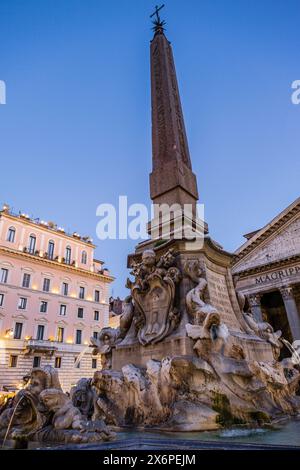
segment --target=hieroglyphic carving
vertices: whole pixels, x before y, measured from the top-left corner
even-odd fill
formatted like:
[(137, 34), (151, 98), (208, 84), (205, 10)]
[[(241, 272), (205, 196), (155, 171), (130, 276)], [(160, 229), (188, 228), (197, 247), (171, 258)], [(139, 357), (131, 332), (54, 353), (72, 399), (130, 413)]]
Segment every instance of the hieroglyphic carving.
[(234, 312), (230, 299), (225, 275), (218, 273), (214, 272), (207, 268), (206, 273), (207, 278), (209, 295), (211, 304), (217, 309), (220, 314), (222, 322), (225, 322), (228, 327), (240, 331), (241, 328)]
[(157, 114), (155, 119), (153, 115), (153, 126), (156, 125), (156, 127), (152, 130), (157, 132), (157, 140), (158, 148), (154, 148), (153, 151), (155, 157), (158, 161), (162, 161), (165, 155), (167, 150), (166, 129), (166, 123), (165, 110), (163, 96), (163, 86), (162, 69), (162, 65), (160, 53), (160, 50), (157, 43), (153, 49), (152, 56), (152, 73), (153, 85), (155, 89), (155, 101), (152, 106), (152, 112)]
[(169, 70), (170, 68), (170, 75), (172, 87), (172, 96), (174, 104), (176, 117), (177, 129), (176, 129), (179, 140), (180, 148), (180, 155), (184, 163), (191, 168), (188, 145), (186, 137), (183, 116), (182, 109), (179, 96), (179, 92), (178, 87), (174, 62), (172, 51), (170, 46), (168, 45), (167, 51)]

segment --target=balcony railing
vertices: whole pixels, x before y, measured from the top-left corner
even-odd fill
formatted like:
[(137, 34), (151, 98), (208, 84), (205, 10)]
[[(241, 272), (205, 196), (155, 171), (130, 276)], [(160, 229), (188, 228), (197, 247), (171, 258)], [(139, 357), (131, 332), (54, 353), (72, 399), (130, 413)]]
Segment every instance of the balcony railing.
[(28, 354), (34, 353), (38, 352), (46, 354), (53, 355), (56, 350), (57, 352), (57, 346), (55, 346), (53, 341), (46, 340), (30, 339), (25, 341), (25, 353)]

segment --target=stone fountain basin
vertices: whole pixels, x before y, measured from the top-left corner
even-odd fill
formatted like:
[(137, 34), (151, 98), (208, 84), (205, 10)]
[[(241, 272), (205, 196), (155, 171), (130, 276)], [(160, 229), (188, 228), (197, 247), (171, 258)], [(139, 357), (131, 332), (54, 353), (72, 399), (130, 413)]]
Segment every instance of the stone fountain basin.
[[(27, 449), (52, 450), (126, 450), (175, 449), (180, 450), (199, 449), (257, 450), (300, 450), (300, 417), (299, 419), (285, 420), (271, 426), (262, 428), (251, 428), (243, 426), (236, 427), (214, 431), (192, 432), (171, 432), (155, 430), (129, 430), (123, 428), (117, 433), (117, 437), (115, 441), (92, 444), (63, 444), (30, 442)], [(13, 449), (15, 441), (7, 441), (4, 449)]]

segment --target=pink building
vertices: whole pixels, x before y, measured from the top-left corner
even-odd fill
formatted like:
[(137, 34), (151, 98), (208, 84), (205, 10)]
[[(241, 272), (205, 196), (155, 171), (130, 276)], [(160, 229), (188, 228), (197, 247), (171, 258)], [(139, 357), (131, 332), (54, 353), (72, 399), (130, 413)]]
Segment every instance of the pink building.
[(107, 270), (103, 269), (103, 262), (94, 259), (94, 245), (89, 237), (82, 237), (78, 234), (69, 235), (53, 223), (30, 219), (26, 214), (14, 215), (9, 211), (9, 207), (5, 205), (0, 212), (0, 388), (17, 387), (22, 383), (22, 379), (32, 368), (50, 364), (57, 368), (63, 388), (67, 390), (81, 377), (91, 377), (100, 364), (97, 357), (92, 356), (92, 348), (88, 348), (90, 337), (97, 335), (103, 326), (108, 326), (109, 318), (109, 285), (113, 279)]

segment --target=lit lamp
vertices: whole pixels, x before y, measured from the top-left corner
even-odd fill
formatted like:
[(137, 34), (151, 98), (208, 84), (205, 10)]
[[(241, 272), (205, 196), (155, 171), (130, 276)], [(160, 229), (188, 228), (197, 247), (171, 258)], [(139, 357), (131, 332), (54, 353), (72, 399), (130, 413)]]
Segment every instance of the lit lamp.
[(5, 333), (5, 338), (12, 338), (14, 333), (13, 328), (9, 328), (11, 329), (7, 329)]

